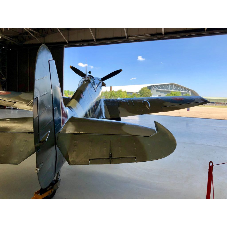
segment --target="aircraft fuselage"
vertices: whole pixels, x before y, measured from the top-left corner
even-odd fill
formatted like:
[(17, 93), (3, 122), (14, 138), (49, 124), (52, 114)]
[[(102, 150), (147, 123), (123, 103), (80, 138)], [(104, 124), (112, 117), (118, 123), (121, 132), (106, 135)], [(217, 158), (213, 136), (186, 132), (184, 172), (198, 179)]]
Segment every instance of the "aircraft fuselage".
[(96, 101), (100, 95), (101, 94), (102, 86), (102, 81), (99, 79), (88, 76), (86, 79), (82, 79), (80, 83), (78, 88), (67, 105), (69, 118), (73, 116), (73, 117), (77, 117), (80, 118), (84, 117), (86, 113), (90, 108)]

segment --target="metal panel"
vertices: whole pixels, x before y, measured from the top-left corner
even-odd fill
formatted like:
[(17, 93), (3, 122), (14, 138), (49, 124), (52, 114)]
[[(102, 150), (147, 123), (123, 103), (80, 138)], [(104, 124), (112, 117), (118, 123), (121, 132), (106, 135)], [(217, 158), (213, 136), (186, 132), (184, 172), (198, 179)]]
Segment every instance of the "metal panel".
[[(35, 73), (35, 80), (34, 99), (37, 99), (38, 103), (34, 107), (34, 133), (34, 137), (37, 138), (35, 145), (36, 147), (36, 165), (38, 172), (38, 177), (41, 188), (46, 188), (51, 182), (55, 176), (55, 164), (56, 160), (55, 141), (54, 125), (53, 116), (52, 98), (51, 91), (51, 84), (49, 68), (49, 60), (52, 60), (52, 56), (50, 52), (46, 47), (42, 45), (39, 49), (37, 56), (36, 68)], [(49, 133), (48, 139), (43, 143), (41, 142), (45, 136)]]
[(96, 119), (76, 118), (71, 118), (65, 125), (63, 129), (62, 128), (61, 133), (83, 133), (107, 135), (134, 135), (145, 136), (149, 136), (154, 135), (155, 131), (154, 129), (142, 126), (131, 124), (120, 122), (100, 120)]
[(33, 119), (28, 117), (24, 117), (26, 118), (12, 118), (0, 119), (0, 132), (8, 133), (6, 132), (13, 133), (20, 132), (20, 133), (24, 132), (23, 133), (27, 132), (28, 133), (33, 133)]
[[(54, 125), (55, 141), (56, 141), (56, 136), (60, 131), (63, 125), (64, 121), (62, 118), (66, 116), (62, 116), (63, 114), (63, 104), (62, 93), (61, 93), (59, 80), (56, 67), (55, 62), (56, 61), (52, 60), (50, 62), (49, 60), (50, 72), (51, 79), (52, 95), (52, 107), (54, 111), (53, 110)], [(56, 157), (56, 161), (55, 165), (56, 165), (55, 169), (55, 173), (58, 173), (60, 170), (65, 161), (65, 160), (61, 152), (57, 146), (56, 147), (56, 142), (55, 143)]]
[[(46, 188), (52, 181), (60, 169), (64, 162), (64, 158), (56, 146), (56, 134), (60, 129), (58, 122), (61, 121), (61, 95), (58, 78), (55, 62), (48, 48), (43, 44), (39, 49), (37, 56), (36, 68), (35, 72), (34, 107), (33, 113), (34, 121), (34, 135), (36, 139), (35, 144), (37, 157), (36, 162), (36, 167), (37, 165), (39, 183), (42, 188)], [(57, 112), (53, 111), (57, 108)]]
[[(70, 165), (77, 165), (100, 164), (113, 164), (120, 163), (139, 162), (148, 161), (160, 159), (165, 157), (172, 153), (175, 150), (176, 144), (175, 138), (173, 136), (166, 128), (159, 123), (155, 122), (157, 132), (151, 136), (141, 136), (119, 135), (88, 134), (84, 133), (79, 134), (69, 133), (61, 133), (58, 135), (58, 139), (57, 143), (59, 148)], [(141, 126), (135, 126), (139, 128)]]
[(32, 134), (24, 133), (4, 133), (0, 132), (0, 142), (1, 146), (0, 153), (0, 164), (15, 164), (15, 165), (19, 164), (35, 152), (34, 145), (34, 136), (32, 132)]
[(64, 46), (59, 46), (57, 47), (51, 47), (50, 50), (56, 65), (57, 71), (58, 76), (60, 85), (61, 91), (63, 94), (64, 83), (63, 85), (64, 79)]
[(19, 164), (35, 152), (34, 146), (33, 123), (33, 119), (31, 118), (11, 118), (7, 119), (1, 119), (0, 122), (0, 164), (15, 164), (15, 165)]

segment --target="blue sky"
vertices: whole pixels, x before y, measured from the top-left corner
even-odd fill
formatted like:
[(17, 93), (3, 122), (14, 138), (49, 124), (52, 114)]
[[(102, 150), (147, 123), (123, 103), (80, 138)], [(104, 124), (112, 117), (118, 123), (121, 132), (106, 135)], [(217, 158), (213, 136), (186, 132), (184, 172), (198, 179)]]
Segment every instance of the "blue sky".
[(85, 73), (86, 67), (81, 67), (85, 64), (88, 64), (88, 71), (91, 70), (93, 76), (98, 77), (102, 77), (113, 71), (120, 69), (124, 70), (120, 74), (106, 81), (107, 86), (113, 86), (141, 84), (176, 83), (192, 89), (199, 93), (203, 97), (227, 97), (227, 91), (226, 87), (227, 81), (227, 35), (214, 36), (194, 38), (157, 41), (149, 41), (136, 43), (104, 45), (103, 46), (77, 47), (65, 48), (64, 65), (64, 89), (74, 91), (78, 87), (78, 83), (81, 78), (72, 71), (68, 66), (73, 65)]

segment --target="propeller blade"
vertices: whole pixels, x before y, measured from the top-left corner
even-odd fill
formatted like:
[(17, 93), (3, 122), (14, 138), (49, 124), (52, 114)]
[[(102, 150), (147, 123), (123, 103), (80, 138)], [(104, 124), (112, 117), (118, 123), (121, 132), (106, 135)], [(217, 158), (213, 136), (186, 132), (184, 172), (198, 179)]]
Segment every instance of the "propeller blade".
[(103, 81), (104, 81), (118, 74), (122, 71), (122, 69), (118, 69), (120, 70), (117, 70), (107, 75), (100, 79)]
[(73, 66), (70, 66), (71, 69), (77, 74), (82, 77), (86, 77), (86, 74), (81, 71)]

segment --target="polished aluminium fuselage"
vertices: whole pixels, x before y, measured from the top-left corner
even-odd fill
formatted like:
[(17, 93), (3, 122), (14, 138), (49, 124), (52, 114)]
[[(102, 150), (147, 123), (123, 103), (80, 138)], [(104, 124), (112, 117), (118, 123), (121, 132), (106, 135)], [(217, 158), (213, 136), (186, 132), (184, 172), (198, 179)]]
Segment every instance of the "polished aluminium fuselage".
[(90, 76), (87, 76), (87, 78), (81, 80), (79, 84), (78, 88), (67, 105), (66, 106), (69, 120), (72, 117), (83, 118), (87, 112), (94, 104), (100, 96), (102, 89), (102, 82), (99, 78), (95, 78)]

